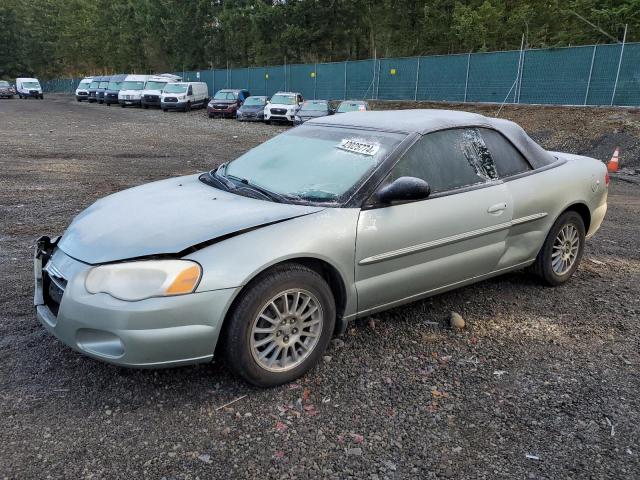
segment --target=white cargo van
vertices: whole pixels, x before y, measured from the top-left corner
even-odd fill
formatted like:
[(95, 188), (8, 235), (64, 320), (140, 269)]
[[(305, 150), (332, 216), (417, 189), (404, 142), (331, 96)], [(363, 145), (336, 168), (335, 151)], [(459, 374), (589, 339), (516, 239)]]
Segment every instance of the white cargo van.
[(92, 81), (93, 81), (93, 77), (85, 77), (80, 82), (75, 92), (75, 96), (78, 102), (84, 101), (88, 100), (89, 96), (89, 91), (88, 91)]
[(118, 102), (123, 108), (127, 106), (141, 106), (141, 96), (146, 84), (151, 75), (142, 75), (132, 74), (127, 76), (121, 86), (121, 88), (118, 94)]
[(165, 86), (169, 83), (181, 82), (182, 78), (172, 74), (161, 74), (159, 75), (154, 75), (149, 78), (144, 89), (141, 93), (141, 105), (146, 109), (150, 106), (155, 106), (160, 107), (161, 105), (160, 97)]
[(19, 98), (27, 98), (32, 97), (38, 99), (43, 99), (43, 93), (42, 88), (37, 78), (16, 78), (16, 90)]
[(206, 83), (202, 82), (180, 82), (176, 83), (169, 83), (164, 88), (161, 97), (161, 107), (165, 112), (170, 109), (188, 111), (194, 107), (205, 108), (208, 102), (208, 87)]

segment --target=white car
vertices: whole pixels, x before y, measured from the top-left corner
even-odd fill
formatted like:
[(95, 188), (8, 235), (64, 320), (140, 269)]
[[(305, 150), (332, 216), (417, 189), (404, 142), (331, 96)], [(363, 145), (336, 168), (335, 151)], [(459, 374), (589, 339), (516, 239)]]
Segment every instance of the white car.
[(141, 106), (141, 100), (142, 92), (145, 88), (147, 82), (151, 75), (141, 75), (133, 74), (127, 76), (121, 86), (121, 88), (118, 94), (118, 102), (123, 108), (127, 106)]
[(202, 82), (179, 82), (177, 83), (170, 83), (165, 86), (161, 96), (161, 107), (164, 112), (170, 110), (177, 110), (190, 111), (192, 107), (206, 108), (208, 101), (208, 87), (206, 83)]
[(269, 124), (273, 121), (283, 121), (293, 123), (297, 112), (300, 106), (304, 101), (301, 93), (295, 92), (278, 92), (271, 97), (271, 102), (264, 108), (264, 119), (265, 123)]
[(150, 106), (157, 107), (161, 107), (161, 96), (163, 88), (169, 83), (173, 83), (180, 82), (182, 79), (178, 76), (170, 74), (163, 74), (159, 75), (155, 75), (150, 77), (147, 82), (145, 88), (141, 93), (141, 106), (146, 109)]
[(37, 78), (16, 78), (16, 90), (18, 95), (20, 99), (32, 97), (38, 99), (43, 99), (43, 93), (42, 88)]
[(94, 77), (85, 77), (79, 84), (75, 92), (75, 96), (77, 101), (79, 102), (83, 101), (87, 101), (89, 97), (89, 88)]

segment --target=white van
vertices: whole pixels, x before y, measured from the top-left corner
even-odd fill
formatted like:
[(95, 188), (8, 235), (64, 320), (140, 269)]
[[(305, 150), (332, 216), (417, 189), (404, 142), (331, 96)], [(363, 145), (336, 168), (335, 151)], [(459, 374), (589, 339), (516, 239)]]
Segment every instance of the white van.
[(265, 123), (269, 124), (273, 121), (284, 121), (293, 123), (297, 112), (304, 100), (301, 93), (297, 92), (278, 92), (271, 97), (271, 102), (265, 106), (264, 113), (264, 119)]
[(182, 78), (172, 74), (161, 74), (159, 75), (154, 75), (149, 78), (144, 89), (141, 93), (141, 105), (146, 109), (150, 106), (155, 106), (160, 107), (161, 105), (160, 97), (165, 86), (169, 83), (181, 82)]
[(89, 96), (89, 92), (88, 90), (94, 77), (85, 77), (80, 82), (75, 92), (75, 96), (77, 101), (79, 102), (88, 100)]
[(118, 94), (118, 102), (123, 108), (127, 106), (141, 106), (141, 96), (146, 84), (151, 75), (142, 75), (132, 74), (127, 76), (121, 86), (121, 88)]
[(37, 78), (16, 78), (16, 90), (19, 98), (27, 98), (32, 97), (38, 99), (43, 99), (43, 93), (42, 88)]
[(188, 111), (193, 107), (205, 108), (208, 102), (208, 87), (206, 83), (202, 82), (180, 82), (176, 83), (169, 83), (164, 88), (161, 97), (161, 107), (165, 112), (171, 109), (179, 109), (184, 111)]

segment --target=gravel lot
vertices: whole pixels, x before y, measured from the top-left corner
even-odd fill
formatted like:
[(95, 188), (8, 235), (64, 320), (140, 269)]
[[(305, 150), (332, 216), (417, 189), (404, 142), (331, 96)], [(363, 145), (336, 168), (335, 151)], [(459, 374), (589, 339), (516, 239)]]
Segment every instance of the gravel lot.
[[(32, 246), (38, 234), (60, 234), (75, 214), (108, 193), (153, 180), (204, 170), (234, 157), (285, 128), (208, 119), (201, 110), (184, 114), (79, 104), (68, 97), (48, 95), (44, 101), (0, 101), (0, 271), (4, 280), (0, 293), (0, 477), (11, 478), (372, 478), (638, 478), (640, 474), (640, 236), (640, 186), (613, 181), (610, 191), (610, 210), (599, 234), (589, 242), (582, 265), (571, 282), (560, 288), (544, 288), (526, 273), (515, 273), (355, 322), (344, 337), (334, 341), (322, 364), (298, 383), (269, 390), (252, 389), (231, 376), (221, 363), (168, 370), (127, 370), (103, 364), (72, 352), (46, 333), (37, 322), (32, 305)], [(611, 115), (623, 115), (621, 122), (637, 122), (637, 112), (526, 107), (506, 108), (505, 116), (520, 121), (547, 146), (555, 148), (565, 131), (571, 151), (592, 151), (587, 128), (599, 128), (602, 136), (617, 136)], [(460, 312), (468, 323), (463, 331), (447, 328), (450, 310)], [(634, 129), (624, 131), (637, 143)]]

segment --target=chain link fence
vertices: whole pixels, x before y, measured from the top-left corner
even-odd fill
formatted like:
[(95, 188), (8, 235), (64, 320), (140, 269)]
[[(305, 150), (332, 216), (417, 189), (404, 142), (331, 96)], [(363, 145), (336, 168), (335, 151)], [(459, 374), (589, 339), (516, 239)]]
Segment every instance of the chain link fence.
[[(270, 96), (281, 90), (300, 92), (305, 98), (335, 100), (350, 99), (411, 100), (539, 104), (640, 106), (640, 43), (627, 43), (530, 50), (362, 60), (331, 63), (303, 64), (175, 72), (187, 81), (202, 81), (207, 83), (211, 94), (222, 88), (246, 88), (253, 94)], [(73, 93), (81, 78), (48, 80), (42, 83), (46, 92)]]

